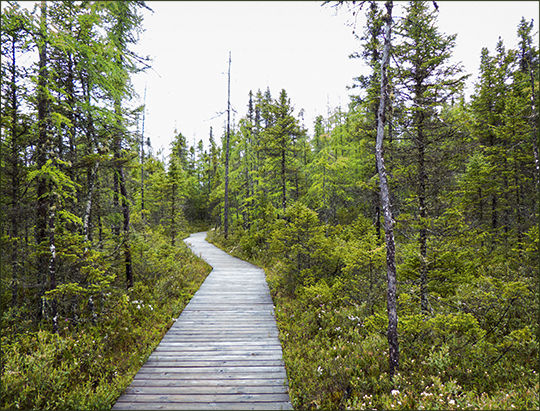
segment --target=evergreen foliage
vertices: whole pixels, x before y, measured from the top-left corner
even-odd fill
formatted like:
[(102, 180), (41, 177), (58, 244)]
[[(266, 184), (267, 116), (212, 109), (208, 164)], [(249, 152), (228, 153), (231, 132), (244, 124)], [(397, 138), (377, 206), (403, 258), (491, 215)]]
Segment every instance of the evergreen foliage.
[[(360, 95), (352, 100), (347, 112), (337, 110), (327, 118), (316, 118), (313, 137), (305, 139), (307, 149), (295, 155), (300, 146), (291, 137), (284, 151), (276, 113), (282, 100), (272, 101), (269, 91), (255, 94), (260, 122), (255, 122), (250, 110), (243, 122), (253, 126), (239, 135), (239, 146), (260, 150), (249, 158), (258, 172), (253, 198), (240, 198), (239, 207), (251, 207), (249, 223), (240, 212), (227, 241), (219, 228), (210, 232), (209, 238), (225, 250), (264, 266), (271, 286), (294, 406), (300, 409), (484, 409), (537, 408), (538, 374), (538, 240), (537, 127), (538, 51), (531, 43), (532, 24), (524, 20), (518, 24), (519, 48), (507, 51), (500, 39), (493, 57), (486, 48), (482, 52), (479, 76), (470, 102), (461, 94), (465, 76), (458, 65), (449, 64), (456, 36), (439, 33), (436, 21), (438, 11), (428, 2), (410, 2), (405, 8), (405, 16), (395, 21), (386, 118), (385, 157), (395, 221), (400, 364), (397, 374), (388, 368), (386, 297), (386, 255), (375, 158), (375, 134), (382, 49), (382, 11), (371, 1), (366, 11), (368, 26), (361, 39), (364, 51), (351, 56), (364, 59), (374, 72), (356, 80)], [(305, 186), (291, 199), (294, 175), (306, 175)], [(272, 135), (271, 147), (264, 139)]]
[[(372, 73), (354, 80), (359, 93), (344, 110), (340, 107), (315, 120), (313, 136), (308, 135), (287, 92), (258, 91), (247, 96), (246, 115), (219, 136), (210, 128), (208, 148), (201, 141), (190, 147), (183, 134), (175, 129), (169, 157), (154, 152), (138, 130), (143, 106), (137, 106), (129, 76), (148, 67), (148, 60), (129, 51), (142, 27), (141, 2), (45, 2), (29, 12), (11, 1), (2, 12), (1, 213), (2, 408), (20, 409), (107, 409), (112, 405), (208, 273), (208, 267), (190, 254), (181, 239), (190, 232), (210, 229), (208, 238), (229, 252), (265, 267), (273, 297), (294, 408), (304, 409), (538, 409), (538, 317), (539, 195), (538, 118), (539, 58), (532, 21), (517, 21), (518, 44), (510, 50), (500, 38), (493, 53), (484, 47), (473, 95), (467, 100), (461, 91), (466, 77), (459, 66), (450, 64), (456, 35), (441, 34), (432, 2), (408, 2), (402, 18), (395, 18), (384, 113), (379, 113), (385, 14), (376, 2), (341, 2), (359, 13), (362, 4), (368, 21), (354, 57), (363, 59)], [(388, 360), (387, 253), (379, 169), (376, 159), (378, 114), (384, 115), (384, 159), (395, 226), (399, 368), (391, 371)], [(229, 140), (228, 199), (228, 236), (224, 236), (226, 136)]]
[[(185, 199), (198, 189), (195, 173), (188, 161), (188, 153), (174, 153), (167, 168), (151, 151), (140, 156), (139, 134), (133, 130), (141, 109), (127, 104), (134, 97), (129, 76), (147, 66), (147, 60), (133, 53), (128, 47), (136, 42), (142, 21), (139, 11), (145, 2), (126, 2), (41, 2), (30, 12), (13, 2), (2, 9), (1, 206), (1, 331), (2, 387), (1, 408), (6, 409), (106, 409), (111, 407), (207, 275), (210, 268), (191, 254), (181, 240), (192, 229), (185, 221)], [(141, 173), (145, 173), (147, 190), (144, 211), (140, 189)]]

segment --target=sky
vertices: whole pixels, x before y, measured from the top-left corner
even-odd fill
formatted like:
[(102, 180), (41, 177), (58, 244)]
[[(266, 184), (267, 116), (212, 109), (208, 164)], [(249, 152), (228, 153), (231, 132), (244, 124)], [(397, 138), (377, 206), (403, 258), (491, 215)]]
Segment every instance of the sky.
[[(226, 120), (228, 58), (231, 51), (231, 102), (235, 124), (246, 115), (249, 91), (270, 89), (273, 97), (277, 98), (282, 88), (286, 90), (296, 115), (304, 109), (303, 124), (312, 135), (314, 119), (340, 106), (346, 110), (350, 95), (358, 92), (347, 88), (353, 84), (353, 78), (369, 72), (360, 59), (350, 59), (348, 55), (360, 50), (360, 42), (355, 38), (353, 22), (357, 33), (362, 34), (365, 19), (363, 11), (355, 18), (344, 8), (337, 10), (329, 5), (322, 6), (322, 1), (230, 1), (147, 1), (153, 12), (144, 11), (143, 32), (134, 50), (153, 59), (152, 69), (133, 77), (133, 84), (142, 101), (146, 87), (145, 138), (150, 138), (155, 153), (161, 149), (167, 154), (176, 129), (184, 135), (191, 146), (202, 139), (207, 147), (210, 126), (219, 144)], [(539, 16), (539, 1), (438, 1), (440, 32), (457, 35), (453, 61), (463, 63), (466, 73), (473, 73), (468, 89), (470, 93), (476, 76), (482, 46), (493, 51), (500, 35), (508, 49), (517, 46), (517, 26), (523, 15), (528, 21)], [(393, 15), (401, 16), (399, 1)]]
[[(138, 43), (131, 48), (140, 55), (150, 57), (152, 68), (134, 76), (132, 82), (140, 100), (132, 101), (132, 106), (142, 104), (146, 88), (144, 136), (150, 138), (154, 153), (168, 154), (175, 130), (183, 134), (191, 146), (202, 140), (207, 148), (210, 126), (216, 141), (220, 143), (226, 120), (228, 59), (231, 52), (231, 91), (232, 119), (235, 124), (246, 115), (250, 89), (254, 93), (269, 89), (275, 99), (284, 88), (291, 101), (296, 117), (304, 109), (303, 123), (311, 136), (316, 115), (326, 115), (339, 106), (346, 110), (350, 94), (357, 94), (358, 90), (349, 90), (354, 78), (369, 73), (361, 59), (350, 59), (349, 55), (360, 50), (360, 43), (353, 33), (362, 34), (365, 21), (364, 10), (354, 17), (345, 7), (339, 10), (320, 1), (146, 1), (153, 12), (143, 10), (143, 30)], [(443, 34), (457, 34), (453, 60), (462, 62), (466, 73), (473, 74), (468, 82), (468, 95), (473, 91), (472, 84), (476, 80), (481, 49), (486, 46), (492, 52), (500, 35), (507, 49), (517, 47), (517, 26), (523, 16), (529, 21), (539, 16), (539, 1), (438, 1), (438, 27)], [(402, 16), (402, 1), (396, 1), (393, 17)], [(536, 45), (538, 46), (538, 26), (535, 20)], [(20, 2), (29, 6), (35, 2)]]

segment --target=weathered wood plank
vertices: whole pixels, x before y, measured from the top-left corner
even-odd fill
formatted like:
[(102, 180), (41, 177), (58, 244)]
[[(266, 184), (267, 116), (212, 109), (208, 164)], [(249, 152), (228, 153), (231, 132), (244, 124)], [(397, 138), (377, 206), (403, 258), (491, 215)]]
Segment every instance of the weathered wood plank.
[(117, 402), (113, 409), (114, 410), (196, 410), (236, 410), (240, 411), (245, 410), (291, 410), (292, 408), (290, 402), (278, 402), (266, 403), (268, 402), (236, 403), (232, 402), (228, 403), (207, 403), (201, 404), (185, 403), (141, 403)]
[(241, 351), (229, 351), (225, 352), (213, 351), (198, 351), (200, 352), (193, 351), (189, 352), (181, 351), (169, 351), (155, 352), (148, 358), (207, 358), (205, 359), (214, 358), (232, 359), (245, 358), (262, 358), (267, 359), (282, 358), (282, 352), (279, 350), (268, 350), (263, 352), (259, 351), (253, 351), (249, 352)]
[[(190, 373), (183, 373), (181, 376), (179, 373), (165, 372), (157, 372), (153, 373), (149, 372), (141, 372), (137, 373), (134, 379), (161, 379), (165, 380), (170, 379), (196, 379), (200, 380), (211, 379), (259, 379), (263, 377), (265, 378), (272, 379), (286, 378), (286, 373), (284, 368), (283, 371), (275, 372), (256, 372), (252, 373), (246, 372), (210, 373), (201, 373), (194, 371)], [(152, 373), (152, 376), (147, 375)]]
[(202, 327), (196, 328), (192, 327), (190, 328), (186, 328), (182, 330), (178, 329), (172, 329), (167, 333), (166, 337), (173, 338), (184, 336), (199, 336), (216, 337), (233, 335), (234, 336), (246, 336), (244, 337), (264, 335), (270, 333), (274, 333), (278, 336), (278, 331), (276, 327), (269, 327), (259, 328), (255, 330), (247, 328), (245, 329), (224, 329), (220, 330), (213, 327)]
[(268, 353), (261, 355), (241, 354), (203, 353), (199, 355), (192, 353), (184, 353), (180, 352), (175, 355), (166, 355), (169, 353), (159, 354), (152, 354), (148, 359), (148, 361), (198, 361), (202, 362), (207, 361), (241, 361), (239, 360), (248, 361), (250, 360), (257, 361), (263, 360), (268, 361), (282, 361), (282, 355), (278, 352), (272, 354)]
[(270, 338), (277, 338), (277, 336), (261, 335), (257, 336), (253, 336), (253, 335), (248, 338), (241, 336), (218, 336), (214, 337), (194, 336), (180, 336), (175, 339), (169, 338), (163, 340), (164, 343), (171, 342), (173, 341), (179, 343), (198, 343), (205, 344), (214, 342), (217, 343), (227, 343), (232, 344), (247, 343), (251, 341), (255, 342), (260, 341), (266, 341)]
[(140, 410), (161, 409), (236, 409), (292, 409), (288, 394), (287, 376), (283, 361), (279, 335), (274, 316), (274, 307), (263, 270), (248, 263), (230, 256), (204, 241), (204, 233), (198, 233), (188, 239), (194, 252), (201, 255), (214, 269), (133, 380), (130, 386), (118, 400), (113, 409), (117, 410), (128, 409)]
[(235, 366), (229, 367), (223, 366), (208, 366), (186, 367), (164, 367), (160, 365), (153, 366), (151, 363), (150, 365), (142, 368), (139, 372), (140, 374), (155, 373), (172, 373), (176, 374), (201, 373), (265, 373), (280, 372), (284, 369), (282, 365), (278, 366)]
[(186, 352), (200, 353), (204, 352), (215, 353), (220, 352), (224, 354), (241, 354), (247, 351), (254, 355), (269, 353), (281, 353), (282, 351), (279, 345), (265, 347), (257, 346), (242, 346), (219, 347), (182, 347), (174, 346), (170, 347), (164, 346), (158, 346), (155, 351), (157, 353)]
[(125, 394), (130, 395), (169, 395), (174, 394), (178, 395), (215, 394), (287, 394), (287, 387), (283, 386), (275, 385), (266, 386), (262, 385), (260, 386), (220, 386), (214, 387), (210, 386), (186, 387), (169, 387), (157, 386), (151, 387), (131, 387), (126, 390)]
[(228, 403), (233, 402), (237, 403), (254, 402), (284, 402), (289, 399), (288, 394), (187, 394), (171, 394), (157, 395), (151, 394), (141, 395), (125, 394), (123, 397), (122, 402), (138, 403), (153, 403), (157, 402), (164, 403), (180, 402), (199, 403), (210, 403), (219, 402)]
[(227, 367), (238, 367), (261, 366), (278, 366), (282, 367), (284, 365), (283, 361), (278, 359), (272, 360), (217, 360), (209, 361), (199, 360), (195, 361), (191, 360), (178, 361), (166, 361), (150, 359), (145, 363), (145, 368), (158, 367), (173, 367), (177, 368), (186, 367), (192, 368), (203, 367), (218, 367), (222, 366)]
[(160, 345), (162, 349), (168, 349), (175, 348), (188, 351), (193, 350), (198, 351), (205, 350), (219, 350), (236, 349), (240, 348), (244, 350), (275, 349), (281, 349), (281, 348), (278, 338), (268, 338), (265, 340), (256, 340), (248, 341), (244, 340), (240, 341), (218, 341), (218, 340), (202, 342), (164, 342)]
[(259, 378), (257, 379), (226, 379), (228, 380), (218, 379), (192, 380), (188, 379), (158, 380), (159, 379), (151, 380), (138, 379), (132, 381), (131, 387), (208, 387), (218, 390), (222, 387), (238, 387), (236, 388), (252, 386), (272, 386), (287, 387), (287, 381), (282, 378), (275, 379), (267, 378)]
[(209, 332), (230, 332), (234, 333), (247, 332), (264, 332), (269, 330), (273, 331), (277, 331), (277, 327), (268, 321), (248, 325), (246, 324), (226, 324), (214, 321), (203, 321), (199, 322), (185, 320), (182, 324), (176, 325), (170, 329), (169, 333), (174, 334), (190, 332), (204, 333)]

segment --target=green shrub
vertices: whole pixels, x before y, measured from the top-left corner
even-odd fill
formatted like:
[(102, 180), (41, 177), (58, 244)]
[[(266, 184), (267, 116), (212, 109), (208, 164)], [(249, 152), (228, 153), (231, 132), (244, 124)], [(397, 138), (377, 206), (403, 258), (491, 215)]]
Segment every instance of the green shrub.
[[(198, 258), (193, 256), (183, 242), (175, 247), (168, 245), (160, 235), (154, 234), (150, 242), (155, 246), (151, 249), (134, 240), (134, 262), (136, 283), (129, 291), (110, 286), (95, 296), (95, 315), (74, 323), (68, 318), (59, 317), (59, 334), (53, 334), (49, 331), (7, 333), (3, 326), (1, 345), (2, 373), (2, 395), (0, 405), (4, 409), (109, 409), (129, 384), (136, 373), (153, 351), (171, 325), (210, 271), (210, 267)], [(2, 317), (2, 325), (12, 323), (16, 313), (7, 310)]]

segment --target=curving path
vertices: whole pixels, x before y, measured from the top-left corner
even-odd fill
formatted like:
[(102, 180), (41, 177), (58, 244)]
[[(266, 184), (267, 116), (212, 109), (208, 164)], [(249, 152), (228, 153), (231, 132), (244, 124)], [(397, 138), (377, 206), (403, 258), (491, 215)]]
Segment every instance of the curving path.
[(258, 410), (292, 409), (288, 393), (286, 373), (271, 299), (263, 270), (242, 260), (233, 257), (205, 241), (206, 232), (193, 234), (185, 241), (195, 254), (199, 255), (214, 268), (205, 281), (145, 364), (136, 375), (132, 383), (114, 405), (113, 410)]

